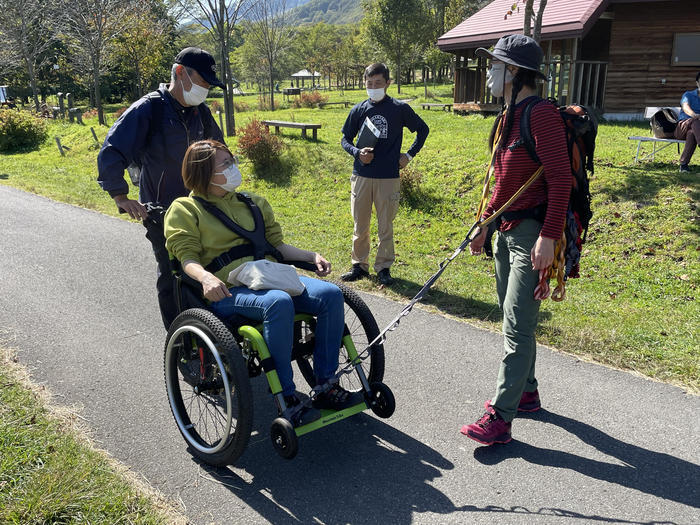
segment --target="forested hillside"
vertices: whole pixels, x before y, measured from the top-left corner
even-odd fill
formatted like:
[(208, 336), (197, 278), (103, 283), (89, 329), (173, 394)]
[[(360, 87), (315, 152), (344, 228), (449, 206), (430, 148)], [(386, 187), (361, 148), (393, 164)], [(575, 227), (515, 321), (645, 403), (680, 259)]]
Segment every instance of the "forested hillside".
[(362, 18), (363, 14), (360, 0), (311, 0), (306, 3), (290, 11), (289, 16), (293, 24), (314, 24), (320, 22), (325, 22), (331, 24), (345, 24), (358, 22)]

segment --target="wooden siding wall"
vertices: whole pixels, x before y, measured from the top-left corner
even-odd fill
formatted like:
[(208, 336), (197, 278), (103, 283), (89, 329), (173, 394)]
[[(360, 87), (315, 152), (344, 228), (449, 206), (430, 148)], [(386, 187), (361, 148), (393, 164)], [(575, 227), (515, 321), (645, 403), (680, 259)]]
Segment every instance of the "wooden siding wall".
[(615, 16), (612, 29), (605, 99), (605, 111), (609, 113), (640, 113), (647, 106), (668, 105), (674, 107), (679, 106), (682, 93), (695, 88), (695, 76), (700, 70), (700, 66), (671, 66), (674, 33), (696, 32), (700, 30), (700, 6), (698, 0), (678, 0), (667, 2), (613, 4)]

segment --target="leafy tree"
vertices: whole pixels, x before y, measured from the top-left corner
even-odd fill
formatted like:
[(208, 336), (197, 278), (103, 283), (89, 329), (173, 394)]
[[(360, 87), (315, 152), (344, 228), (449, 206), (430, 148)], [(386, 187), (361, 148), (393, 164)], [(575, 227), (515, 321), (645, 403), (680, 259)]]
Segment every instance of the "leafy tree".
[(0, 48), (2, 53), (0, 60), (6, 67), (14, 67), (23, 69), (28, 76), (36, 111), (39, 111), (39, 92), (37, 84), (37, 71), (47, 60), (46, 52), (51, 46), (54, 39), (54, 30), (51, 13), (55, 6), (48, 1), (36, 0), (0, 0)]
[(460, 23), (478, 11), (486, 5), (490, 3), (491, 0), (448, 0), (445, 10), (445, 31), (447, 31)]
[(178, 5), (192, 18), (208, 31), (215, 40), (219, 50), (219, 68), (221, 72), (221, 79), (226, 87), (224, 98), (224, 108), (226, 120), (226, 136), (235, 136), (235, 126), (233, 96), (233, 90), (238, 84), (231, 74), (230, 51), (233, 49), (236, 37), (235, 26), (240, 17), (245, 16), (248, 11), (258, 0), (181, 0)]
[(275, 67), (279, 59), (284, 55), (292, 41), (294, 33), (294, 29), (286, 23), (287, 7), (286, 0), (257, 0), (249, 12), (250, 23), (245, 34), (246, 41), (261, 59), (266, 68), (270, 93), (270, 108), (274, 111), (274, 97)]
[(64, 39), (73, 52), (73, 60), (79, 69), (91, 75), (94, 103), (97, 109), (99, 123), (105, 125), (101, 91), (101, 81), (102, 75), (114, 57), (115, 42), (120, 35), (131, 26), (137, 13), (142, 13), (141, 3), (136, 0), (59, 0), (62, 15), (60, 20)]
[(415, 44), (425, 42), (425, 12), (423, 2), (419, 0), (363, 0), (362, 6), (365, 11), (364, 27), (370, 39), (377, 44), (397, 69), (396, 78), (398, 91), (400, 94), (402, 67), (407, 56)]
[(143, 12), (132, 14), (133, 18), (124, 31), (117, 40), (116, 56), (119, 61), (119, 69), (127, 73), (133, 83), (133, 92), (134, 98), (139, 98), (147, 91), (151, 80), (157, 77), (163, 78), (165, 64), (171, 64), (174, 51), (175, 21), (170, 18), (161, 1), (157, 0), (151, 0), (143, 3)]

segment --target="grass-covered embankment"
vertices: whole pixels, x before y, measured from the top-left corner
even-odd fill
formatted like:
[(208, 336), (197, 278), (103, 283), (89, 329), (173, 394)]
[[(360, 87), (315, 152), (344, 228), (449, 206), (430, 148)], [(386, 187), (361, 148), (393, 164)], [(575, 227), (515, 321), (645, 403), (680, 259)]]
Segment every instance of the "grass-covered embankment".
[(100, 524), (159, 524), (182, 523), (187, 522), (150, 490), (138, 483), (104, 453), (95, 450), (81, 433), (75, 430), (75, 416), (65, 409), (56, 412), (47, 408), (47, 396), (35, 385), (30, 384), (23, 369), (15, 364), (11, 352), (0, 348), (0, 523), (22, 525), (31, 523)]

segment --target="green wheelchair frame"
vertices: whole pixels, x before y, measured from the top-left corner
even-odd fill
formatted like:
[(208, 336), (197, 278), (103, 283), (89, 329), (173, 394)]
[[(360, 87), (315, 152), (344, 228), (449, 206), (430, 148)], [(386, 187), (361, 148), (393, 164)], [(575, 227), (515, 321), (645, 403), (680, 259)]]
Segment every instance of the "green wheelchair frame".
[[(206, 308), (191, 308), (180, 313), (169, 329), (165, 347), (165, 381), (170, 407), (178, 427), (193, 454), (208, 464), (225, 465), (234, 463), (246, 448), (252, 430), (253, 414), (253, 396), (249, 379), (264, 372), (278, 411), (278, 417), (272, 422), (270, 433), (274, 449), (284, 458), (291, 459), (297, 454), (299, 437), (361, 412), (369, 408), (379, 417), (388, 418), (394, 413), (395, 402), (392, 392), (382, 381), (384, 368), (383, 345), (379, 341), (359, 352), (355, 342), (367, 345), (375, 339), (378, 329), (370, 310), (357, 294), (341, 283), (336, 283), (343, 293), (346, 309), (345, 325), (339, 360), (340, 366), (335, 378), (348, 390), (362, 391), (365, 399), (356, 405), (339, 410), (321, 410), (321, 417), (307, 423), (299, 419), (314, 397), (329, 386), (315, 384), (312, 362), (315, 320), (311, 314), (297, 313), (294, 319), (294, 345), (292, 356), (304, 378), (312, 389), (308, 399), (295, 407), (288, 407), (285, 402), (280, 382), (269, 350), (262, 335), (262, 325), (255, 326), (242, 319), (224, 322)], [(356, 317), (348, 327), (349, 313)]]

